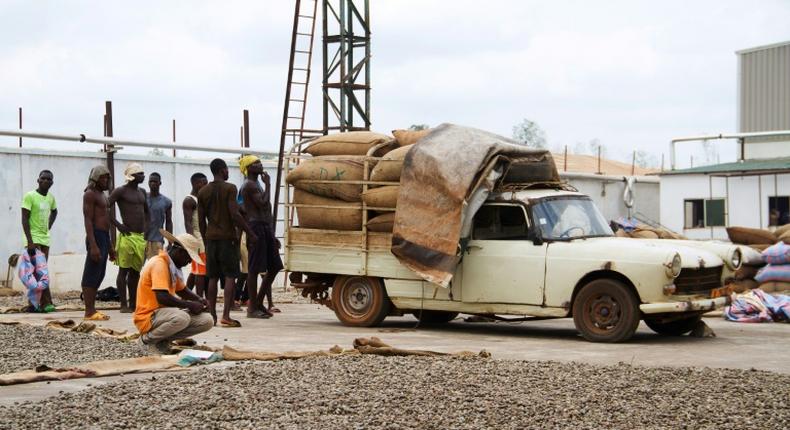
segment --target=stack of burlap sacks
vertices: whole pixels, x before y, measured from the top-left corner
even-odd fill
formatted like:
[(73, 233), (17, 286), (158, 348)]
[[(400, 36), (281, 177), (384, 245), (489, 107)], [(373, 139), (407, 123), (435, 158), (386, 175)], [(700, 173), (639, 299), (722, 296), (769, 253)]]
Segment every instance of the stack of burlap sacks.
[(655, 227), (640, 223), (636, 228), (629, 232), (628, 232), (623, 229), (619, 229), (614, 233), (618, 237), (623, 237), (647, 239), (675, 239), (686, 240), (686, 237), (677, 233), (671, 231), (665, 228)]
[[(430, 131), (393, 130), (393, 137), (377, 133), (364, 131), (340, 133), (319, 137), (302, 151), (313, 156), (303, 161), (287, 175), (286, 181), (294, 187), (293, 204), (300, 205), (326, 206), (321, 208), (297, 207), (298, 226), (302, 228), (351, 231), (361, 230), (363, 218), (361, 201), (369, 207), (382, 209), (369, 211), (367, 229), (376, 232), (391, 232), (399, 189), (399, 185), (370, 185), (365, 193), (361, 184), (348, 181), (362, 181), (364, 177), (364, 160), (369, 150), (379, 144), (386, 144), (372, 155), (381, 159), (368, 161), (372, 168), (368, 181), (399, 183), (405, 155), (414, 143)], [(329, 180), (333, 183), (309, 183), (308, 180)]]
[(773, 293), (790, 291), (790, 225), (779, 226), (775, 231), (742, 227), (730, 227), (726, 229), (730, 239), (734, 244), (746, 245), (760, 253), (758, 257), (749, 257), (749, 252), (742, 246), (743, 256), (743, 265), (736, 273), (731, 283), (735, 292), (742, 292), (750, 289), (759, 288), (768, 293)]

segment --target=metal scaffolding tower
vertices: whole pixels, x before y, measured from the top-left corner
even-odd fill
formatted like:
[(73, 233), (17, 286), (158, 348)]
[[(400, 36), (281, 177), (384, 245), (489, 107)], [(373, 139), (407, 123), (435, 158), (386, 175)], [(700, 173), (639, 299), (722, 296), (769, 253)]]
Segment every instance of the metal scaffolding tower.
[(340, 131), (370, 130), (370, 60), (371, 56), (369, 14), (369, 0), (323, 0), (323, 118), (323, 132)]

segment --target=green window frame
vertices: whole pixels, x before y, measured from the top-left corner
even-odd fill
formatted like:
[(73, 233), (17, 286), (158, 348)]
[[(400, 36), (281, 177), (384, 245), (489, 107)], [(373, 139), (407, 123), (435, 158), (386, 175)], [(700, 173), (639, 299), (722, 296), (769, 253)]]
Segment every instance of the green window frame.
[(722, 227), (726, 226), (726, 200), (723, 198), (715, 198), (711, 199), (688, 199), (684, 200), (684, 228), (687, 229), (717, 227)]

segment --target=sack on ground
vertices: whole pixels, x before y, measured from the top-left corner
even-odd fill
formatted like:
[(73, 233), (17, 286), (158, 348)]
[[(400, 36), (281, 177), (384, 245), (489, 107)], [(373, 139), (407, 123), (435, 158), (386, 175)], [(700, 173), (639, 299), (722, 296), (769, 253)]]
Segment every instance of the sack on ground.
[(790, 233), (790, 224), (784, 224), (786, 225), (778, 226), (774, 231), (775, 236), (779, 237), (786, 234), (786, 233)]
[(790, 292), (790, 282), (766, 282), (759, 285), (760, 289), (767, 293), (785, 293)]
[[(362, 184), (344, 184), (343, 181), (359, 181), (363, 180), (364, 156), (351, 156), (343, 157), (323, 156), (305, 160), (289, 173), (285, 181), (301, 190), (324, 197), (352, 202), (359, 202), (362, 189)], [(308, 183), (309, 180), (321, 180), (336, 181), (339, 183)]]
[(373, 218), (368, 221), (367, 226), (368, 230), (374, 232), (384, 232), (391, 233), (393, 228), (394, 218), (395, 212), (385, 213), (386, 214), (379, 215)]
[(769, 247), (762, 252), (762, 257), (765, 262), (772, 265), (777, 265), (786, 264), (790, 263), (790, 245), (788, 245), (783, 242), (779, 242)]
[(780, 234), (779, 234), (775, 232), (775, 234), (777, 237), (777, 239), (787, 244), (790, 244), (790, 231), (786, 231)]
[(657, 239), (659, 238), (658, 234), (651, 230), (641, 229), (635, 229), (634, 231), (630, 233), (631, 238), (653, 239)]
[(759, 270), (755, 278), (756, 281), (761, 284), (767, 282), (790, 282), (790, 264), (774, 265), (769, 264)]
[(372, 181), (399, 181), (403, 166), (404, 158), (412, 146), (410, 145), (401, 147), (390, 152), (385, 155), (378, 162), (371, 172), (370, 179)]
[(357, 230), (361, 230), (362, 222), (361, 205), (358, 203), (353, 203), (337, 200), (315, 195), (299, 189), (295, 189), (293, 199), (294, 204), (318, 205), (323, 206), (334, 206), (337, 208), (319, 208), (297, 207), (298, 226), (302, 228), (350, 231)]
[(420, 139), (430, 133), (433, 129), (425, 129), (421, 130), (393, 130), (392, 133), (396, 140), (398, 145), (402, 147), (414, 144)]
[(367, 205), (371, 207), (392, 208), (396, 207), (400, 186), (384, 186), (370, 189), (362, 194), (362, 199)]
[(777, 240), (774, 234), (767, 230), (742, 227), (728, 227), (726, 230), (729, 238), (734, 244), (757, 245), (765, 244), (769, 245), (774, 244)]
[(312, 142), (303, 152), (316, 156), (347, 155), (359, 155), (364, 156), (374, 146), (383, 143), (391, 143), (372, 155), (380, 156), (385, 154), (396, 147), (398, 145), (392, 137), (377, 133), (368, 131), (353, 131), (355, 132), (338, 133), (320, 137)]
[(732, 289), (733, 292), (737, 293), (741, 293), (757, 288), (759, 284), (753, 279), (743, 279), (741, 280), (737, 280), (733, 281), (728, 284)]

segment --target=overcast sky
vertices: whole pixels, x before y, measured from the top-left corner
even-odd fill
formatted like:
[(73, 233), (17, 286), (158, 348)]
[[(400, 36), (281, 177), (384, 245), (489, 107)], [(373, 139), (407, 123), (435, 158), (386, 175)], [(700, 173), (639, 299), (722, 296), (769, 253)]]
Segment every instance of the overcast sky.
[[(612, 158), (628, 159), (633, 149), (648, 150), (659, 159), (673, 136), (736, 131), (736, 50), (790, 40), (790, 2), (786, 1), (597, 1), (370, 0), (372, 31), (372, 128), (384, 132), (418, 123), (434, 125), (445, 122), (475, 126), (508, 136), (523, 117), (534, 120), (545, 130), (550, 146), (557, 148), (599, 138)], [(26, 129), (44, 131), (101, 135), (104, 100), (113, 100), (115, 137), (169, 141), (171, 120), (176, 118), (180, 142), (214, 146), (238, 146), (243, 108), (251, 110), (251, 146), (273, 152), (278, 145), (293, 17), (293, 1), (137, 1), (133, 2), (0, 0), (0, 129), (17, 128), (17, 107), (24, 107)], [(320, 128), (320, 49), (316, 49), (309, 127)], [(62, 144), (30, 142), (31, 146), (51, 147)], [(11, 146), (17, 141), (2, 138), (0, 145)], [(721, 153), (724, 159), (732, 154), (728, 147)], [(678, 158), (688, 164), (687, 153)]]

